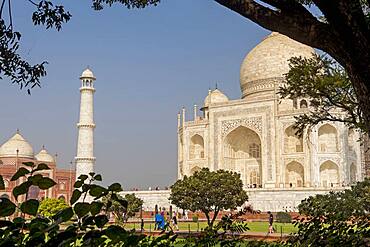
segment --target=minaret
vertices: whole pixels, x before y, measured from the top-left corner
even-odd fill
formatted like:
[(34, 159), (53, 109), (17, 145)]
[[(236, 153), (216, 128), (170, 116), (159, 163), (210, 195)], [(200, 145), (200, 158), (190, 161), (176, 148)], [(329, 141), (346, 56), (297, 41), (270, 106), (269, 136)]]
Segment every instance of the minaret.
[(80, 110), (79, 121), (77, 125), (78, 131), (77, 156), (75, 157), (76, 167), (76, 179), (82, 174), (88, 175), (89, 173), (94, 171), (94, 165), (95, 161), (94, 152), (94, 130), (95, 126), (93, 116), (93, 96), (95, 91), (94, 84), (95, 78), (91, 70), (88, 68), (84, 70), (80, 78), (81, 82), (80, 92), (81, 96), (80, 101)]

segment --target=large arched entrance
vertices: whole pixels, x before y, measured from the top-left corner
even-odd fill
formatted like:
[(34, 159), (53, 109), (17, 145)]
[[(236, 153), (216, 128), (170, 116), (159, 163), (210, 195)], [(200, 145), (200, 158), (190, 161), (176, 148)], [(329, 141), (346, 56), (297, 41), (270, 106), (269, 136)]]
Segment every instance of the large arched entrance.
[(288, 187), (303, 187), (304, 185), (304, 167), (299, 163), (295, 161), (294, 161), (287, 164), (286, 169), (286, 183)]
[(227, 135), (224, 141), (224, 161), (223, 168), (227, 170), (239, 172), (244, 185), (256, 187), (260, 187), (262, 184), (261, 178), (262, 176), (261, 153), (261, 141), (257, 133), (252, 130), (248, 128), (243, 126), (239, 126)]
[(334, 187), (339, 185), (339, 171), (338, 167), (334, 162), (330, 161), (325, 161), (327, 162), (322, 163), (320, 167), (320, 180), (321, 186), (326, 187)]

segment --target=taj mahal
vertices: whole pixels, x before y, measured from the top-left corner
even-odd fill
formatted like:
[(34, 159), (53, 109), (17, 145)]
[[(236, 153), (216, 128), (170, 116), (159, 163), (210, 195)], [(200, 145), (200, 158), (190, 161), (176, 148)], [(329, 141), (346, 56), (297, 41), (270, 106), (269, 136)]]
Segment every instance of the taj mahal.
[(178, 115), (178, 178), (191, 174), (203, 167), (207, 167), (211, 170), (223, 169), (239, 172), (246, 188), (252, 187), (265, 188), (285, 188), (336, 187), (362, 180), (361, 149), (358, 132), (348, 129), (343, 123), (322, 123), (316, 126), (309, 132), (299, 137), (293, 127), (295, 121), (294, 117), (308, 111), (310, 107), (309, 99), (280, 99), (277, 93), (284, 80), (284, 76), (289, 70), (289, 58), (294, 57), (310, 57), (315, 51), (311, 48), (278, 33), (272, 33), (253, 49), (245, 58), (241, 66), (240, 75), (241, 99), (231, 100), (219, 89), (209, 90), (208, 94), (201, 109), (203, 116), (197, 116), (197, 109), (194, 110), (194, 119), (190, 121), (185, 121), (185, 109), (183, 109), (182, 120)]
[[(178, 179), (191, 175), (198, 170), (205, 167), (211, 170), (223, 169), (240, 173), (245, 189), (248, 193), (249, 201), (255, 209), (266, 211), (296, 210), (300, 202), (308, 196), (342, 190), (352, 183), (362, 180), (364, 176), (364, 149), (359, 143), (360, 133), (338, 122), (324, 122), (298, 136), (294, 127), (294, 117), (310, 110), (310, 99), (300, 98), (292, 100), (279, 98), (278, 92), (284, 81), (284, 76), (289, 70), (289, 58), (294, 57), (311, 57), (316, 50), (278, 33), (271, 33), (246, 55), (240, 69), (240, 77), (241, 99), (230, 99), (219, 89), (209, 90), (200, 109), (195, 104), (191, 120), (186, 119), (186, 111), (184, 107), (177, 117), (178, 155)], [(135, 191), (136, 195), (144, 200), (144, 207), (150, 210), (155, 204), (169, 207), (169, 190), (161, 191)], [(341, 114), (340, 110), (334, 110), (334, 114)]]

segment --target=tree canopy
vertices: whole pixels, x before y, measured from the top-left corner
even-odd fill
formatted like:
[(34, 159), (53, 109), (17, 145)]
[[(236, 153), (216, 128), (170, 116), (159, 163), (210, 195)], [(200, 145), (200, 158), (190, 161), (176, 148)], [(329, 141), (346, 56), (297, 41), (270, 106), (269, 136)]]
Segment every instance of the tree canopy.
[(68, 204), (66, 203), (64, 199), (48, 198), (44, 198), (40, 203), (38, 210), (38, 214), (39, 214), (45, 217), (51, 217), (53, 216), (60, 211), (66, 208), (68, 208)]
[(355, 128), (364, 132), (370, 133), (364, 121), (363, 113), (358, 101), (352, 85), (347, 74), (343, 68), (330, 58), (319, 56), (317, 55), (311, 58), (292, 58), (290, 61), (290, 69), (286, 76), (286, 83), (280, 88), (279, 93), (282, 98), (288, 98), (294, 100), (305, 98), (309, 101), (309, 106), (304, 113), (296, 117), (296, 122), (295, 126), (297, 130), (298, 134), (302, 135), (305, 129), (314, 126), (323, 121), (337, 121), (342, 122), (351, 128)]
[[(211, 171), (207, 168), (204, 168), (196, 172), (191, 176), (186, 176), (171, 186), (171, 194), (169, 200), (175, 205), (180, 208), (193, 211), (193, 212), (199, 210), (203, 212), (207, 219), (208, 225), (212, 225), (220, 211), (226, 209), (235, 209), (249, 199), (246, 193), (243, 189), (243, 184), (238, 173), (224, 170)], [(213, 211), (213, 217), (210, 216)]]
[(366, 178), (363, 182), (359, 182), (350, 189), (340, 192), (332, 192), (328, 194), (312, 196), (302, 201), (298, 208), (300, 213), (304, 217), (297, 222), (298, 232), (289, 239), (289, 243), (295, 246), (368, 246), (370, 234), (370, 180)]

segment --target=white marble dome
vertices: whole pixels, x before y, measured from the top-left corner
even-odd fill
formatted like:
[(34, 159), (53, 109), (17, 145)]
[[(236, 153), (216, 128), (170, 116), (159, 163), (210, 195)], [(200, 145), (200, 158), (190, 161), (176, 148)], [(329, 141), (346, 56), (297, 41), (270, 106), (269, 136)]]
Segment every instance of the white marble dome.
[(208, 107), (210, 104), (221, 103), (228, 102), (229, 100), (227, 96), (218, 89), (216, 89), (211, 91), (210, 91), (206, 98), (205, 97), (204, 103), (204, 107)]
[(18, 157), (29, 158), (34, 158), (34, 154), (32, 146), (24, 139), (22, 135), (17, 132), (14, 136), (13, 136), (6, 142), (0, 147), (0, 157), (16, 157), (17, 155), (17, 149), (18, 151)]
[(314, 49), (308, 46), (298, 42), (286, 36), (276, 32), (273, 32), (249, 52), (246, 56), (241, 66), (240, 73), (240, 84), (243, 98), (249, 94), (269, 90), (271, 90), (271, 87), (267, 85), (260, 85), (264, 84), (261, 80), (281, 78), (289, 71), (289, 59), (293, 57), (311, 57), (314, 52)]
[(43, 147), (41, 151), (37, 154), (35, 156), (36, 160), (39, 161), (44, 162), (48, 162), (55, 163), (55, 160), (53, 156), (49, 154), (45, 148)]
[(82, 72), (82, 73), (80, 77), (80, 79), (84, 78), (88, 78), (95, 79), (95, 77), (92, 71), (88, 68), (86, 69)]

